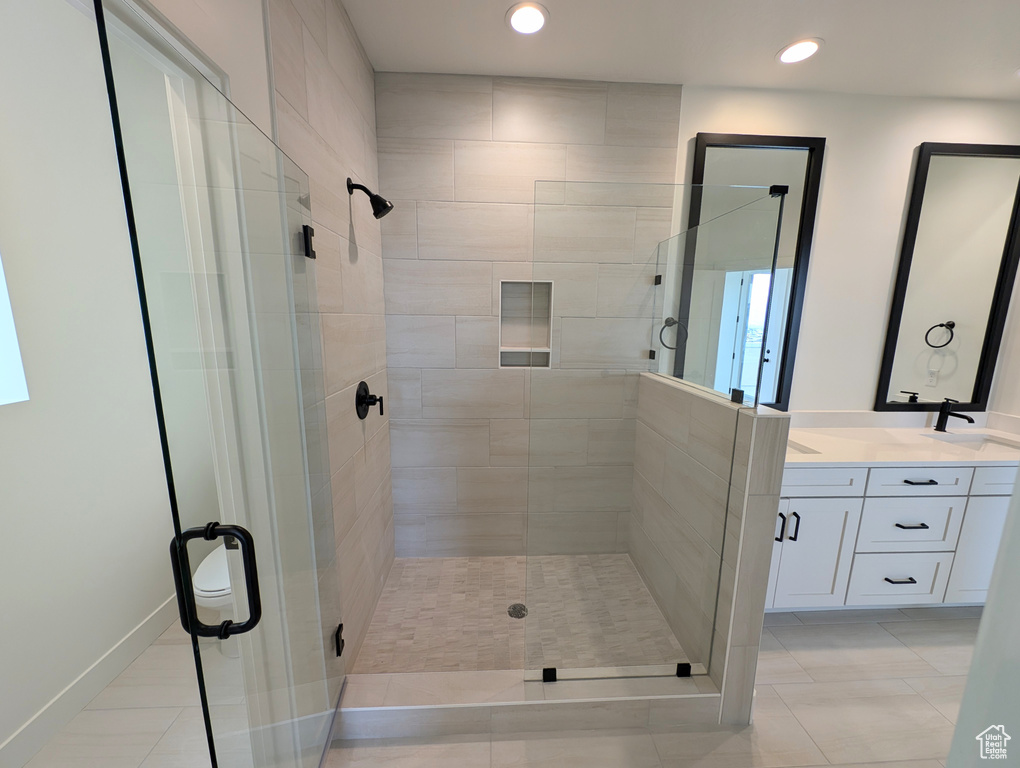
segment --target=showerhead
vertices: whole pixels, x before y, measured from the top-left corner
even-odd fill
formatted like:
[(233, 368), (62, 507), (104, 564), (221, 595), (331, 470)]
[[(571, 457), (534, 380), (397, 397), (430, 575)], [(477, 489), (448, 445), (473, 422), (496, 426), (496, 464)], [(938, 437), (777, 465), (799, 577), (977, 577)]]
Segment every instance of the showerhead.
[(392, 211), (394, 207), (392, 203), (381, 196), (373, 192), (363, 185), (355, 183), (350, 177), (347, 180), (347, 186), (349, 194), (353, 195), (355, 189), (364, 191), (369, 197), (375, 219), (380, 219)]

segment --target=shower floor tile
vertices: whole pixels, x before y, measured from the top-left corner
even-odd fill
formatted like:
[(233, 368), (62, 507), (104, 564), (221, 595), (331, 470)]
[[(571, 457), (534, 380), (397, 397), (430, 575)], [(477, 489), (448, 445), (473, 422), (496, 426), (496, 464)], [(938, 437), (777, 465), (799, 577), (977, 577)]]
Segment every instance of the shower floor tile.
[[(439, 672), (521, 669), (633, 666), (685, 662), (687, 658), (626, 553), (566, 556), (437, 558), (396, 559), (353, 670), (357, 673)], [(527, 619), (512, 619), (506, 609), (514, 602), (525, 602), (529, 611)]]

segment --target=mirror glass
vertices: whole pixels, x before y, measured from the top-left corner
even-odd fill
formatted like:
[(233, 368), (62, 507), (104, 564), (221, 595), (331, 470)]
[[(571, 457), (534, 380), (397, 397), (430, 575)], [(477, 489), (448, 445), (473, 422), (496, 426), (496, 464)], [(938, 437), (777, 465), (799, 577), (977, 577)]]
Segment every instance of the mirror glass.
[[(705, 350), (694, 340), (676, 351), (673, 374), (681, 377), (700, 376), (716, 389), (739, 388), (754, 395), (757, 401), (781, 410), (788, 410), (802, 305), (819, 191), (825, 138), (736, 134), (698, 133), (695, 140), (692, 179), (694, 184), (725, 185), (785, 186), (789, 189), (784, 200), (774, 275), (740, 264), (739, 233), (722, 232), (710, 241), (689, 240), (684, 261), (717, 281), (716, 291), (690, 294), (694, 296), (712, 296), (712, 306), (685, 305), (686, 293), (679, 296), (678, 318), (689, 316), (714, 324)], [(715, 215), (710, 203), (699, 199), (693, 186), (689, 207), (690, 226), (709, 224)], [(746, 363), (761, 356), (761, 381), (749, 382)], [(770, 292), (771, 300), (765, 307), (760, 298)]]
[(922, 145), (904, 239), (878, 405), (932, 408), (948, 397), (973, 409), (984, 409), (1012, 283), (1008, 273), (1016, 271), (1013, 237), (1020, 175), (1020, 156), (948, 153), (937, 145)]

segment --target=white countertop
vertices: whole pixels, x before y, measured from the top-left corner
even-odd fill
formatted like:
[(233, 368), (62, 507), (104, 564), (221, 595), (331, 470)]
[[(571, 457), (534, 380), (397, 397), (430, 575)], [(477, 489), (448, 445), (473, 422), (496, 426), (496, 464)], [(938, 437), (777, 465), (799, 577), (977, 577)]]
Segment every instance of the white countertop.
[(835, 465), (848, 466), (871, 466), (877, 464), (904, 466), (926, 466), (935, 463), (957, 466), (998, 465), (1017, 465), (1020, 461), (1020, 435), (984, 428), (954, 429), (940, 435), (929, 428), (799, 428), (790, 430), (786, 461), (787, 466)]

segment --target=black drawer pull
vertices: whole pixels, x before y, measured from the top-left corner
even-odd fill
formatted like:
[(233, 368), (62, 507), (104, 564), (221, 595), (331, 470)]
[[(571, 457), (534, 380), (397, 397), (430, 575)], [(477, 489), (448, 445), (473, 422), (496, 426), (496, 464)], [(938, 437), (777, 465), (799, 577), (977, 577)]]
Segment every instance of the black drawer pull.
[(786, 515), (782, 513), (778, 513), (779, 518), (781, 518), (782, 522), (782, 526), (779, 534), (775, 538), (775, 542), (780, 542), (784, 541), (787, 524), (787, 519)]
[(909, 577), (906, 579), (892, 579), (887, 577), (883, 580), (894, 585), (906, 585), (915, 584), (918, 582), (913, 577)]
[(914, 486), (934, 486), (939, 484), (937, 480), (932, 479), (924, 480), (917, 480), (905, 479), (903, 482), (906, 484)]
[(906, 525), (901, 523), (896, 523), (895, 527), (905, 530), (928, 530), (930, 525), (923, 523)]

